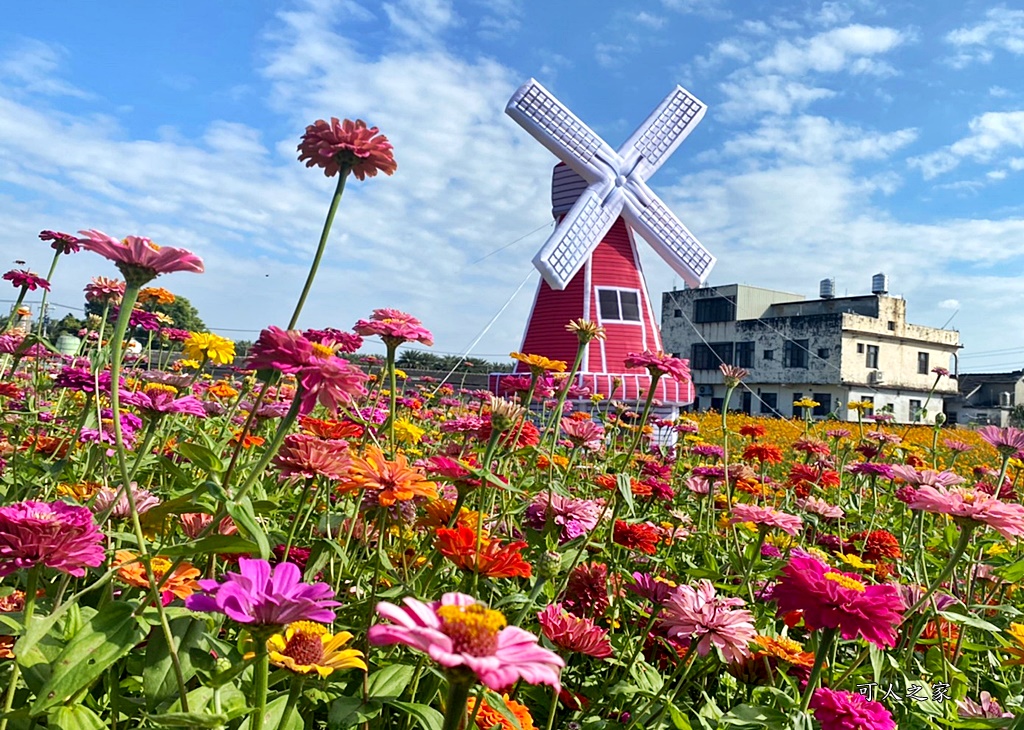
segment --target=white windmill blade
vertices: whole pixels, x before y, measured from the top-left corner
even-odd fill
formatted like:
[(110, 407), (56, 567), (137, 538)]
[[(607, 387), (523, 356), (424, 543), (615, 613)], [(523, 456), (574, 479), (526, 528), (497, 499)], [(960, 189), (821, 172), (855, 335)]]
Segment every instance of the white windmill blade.
[(579, 198), (558, 225), (532, 261), (552, 289), (564, 290), (582, 267), (621, 213), (623, 206), (623, 196), (619, 189), (613, 189), (610, 194), (605, 194), (595, 186), (590, 186)]
[[(677, 86), (639, 127), (622, 147), (620, 151), (632, 169), (644, 179), (649, 178), (676, 149), (702, 119), (707, 109), (706, 105), (681, 86)], [(635, 159), (638, 166), (632, 168)]]
[(506, 106), (506, 113), (553, 153), (570, 166), (588, 182), (594, 182), (609, 175), (607, 166), (595, 163), (595, 157), (612, 162), (619, 159), (618, 154), (582, 121), (549, 92), (543, 85), (532, 78), (516, 91)]
[(699, 287), (705, 282), (716, 261), (715, 257), (707, 251), (670, 209), (644, 184), (640, 190), (631, 184), (630, 191), (631, 195), (627, 195), (621, 213), (631, 227), (651, 245), (671, 268), (679, 274), (690, 287)]

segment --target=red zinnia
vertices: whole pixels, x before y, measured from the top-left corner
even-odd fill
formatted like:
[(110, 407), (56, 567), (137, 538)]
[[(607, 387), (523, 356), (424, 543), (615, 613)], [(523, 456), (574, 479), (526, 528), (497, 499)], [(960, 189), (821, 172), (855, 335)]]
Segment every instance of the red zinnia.
[(783, 459), (783, 455), (781, 449), (777, 446), (773, 444), (759, 443), (751, 443), (744, 451), (742, 459), (746, 461), (757, 461), (763, 463), (781, 463)]
[(559, 647), (568, 651), (577, 652), (598, 658), (605, 658), (611, 656), (613, 652), (607, 631), (598, 626), (589, 618), (575, 616), (564, 609), (561, 604), (552, 604), (537, 614), (542, 631), (546, 637)]
[(902, 558), (902, 552), (897, 538), (891, 533), (885, 530), (876, 530), (869, 533), (865, 531), (859, 532), (851, 536), (848, 541), (856, 547), (859, 543), (859, 550), (862, 558), (871, 562), (876, 562), (884, 558), (897, 559)]
[(457, 567), (493, 578), (532, 577), (532, 566), (524, 560), (520, 551), (528, 544), (524, 541), (517, 541), (504, 545), (499, 541), (482, 535), (480, 539), (480, 549), (478, 553), (476, 531), (463, 525), (452, 528), (441, 528), (436, 531), (438, 551), (453, 562)]
[(307, 127), (298, 147), (300, 161), (305, 161), (307, 167), (321, 166), (326, 176), (333, 177), (341, 170), (350, 171), (360, 180), (375, 176), (379, 170), (390, 176), (396, 171), (397, 165), (393, 156), (393, 147), (386, 136), (379, 134), (378, 127), (368, 127), (364, 121), (339, 120), (332, 117), (330, 123), (320, 119)]
[(655, 554), (660, 536), (658, 529), (652, 525), (645, 523), (628, 523), (622, 520), (616, 520), (614, 528), (613, 541), (631, 550), (636, 550), (648, 554)]
[[(608, 567), (600, 563), (585, 563), (576, 567), (569, 576), (562, 604), (573, 614), (579, 616), (586, 616), (596, 619), (604, 615), (610, 605), (609, 594), (609, 582)], [(617, 590), (612, 592), (618, 594)]]

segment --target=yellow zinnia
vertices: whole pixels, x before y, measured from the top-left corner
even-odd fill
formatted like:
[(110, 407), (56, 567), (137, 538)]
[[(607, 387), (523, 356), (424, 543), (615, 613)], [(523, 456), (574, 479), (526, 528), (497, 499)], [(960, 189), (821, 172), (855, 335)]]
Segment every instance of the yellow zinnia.
[(185, 357), (198, 360), (207, 359), (215, 364), (227, 365), (234, 361), (235, 355), (235, 347), (233, 341), (215, 334), (192, 332), (183, 344), (183, 353)]
[(336, 670), (357, 668), (367, 671), (367, 666), (363, 660), (363, 653), (356, 649), (341, 649), (353, 636), (348, 632), (340, 632), (332, 635), (325, 626), (310, 621), (298, 621), (288, 625), (284, 633), (271, 636), (267, 641), (270, 663), (299, 674), (310, 674), (315, 671), (322, 677), (326, 677)]

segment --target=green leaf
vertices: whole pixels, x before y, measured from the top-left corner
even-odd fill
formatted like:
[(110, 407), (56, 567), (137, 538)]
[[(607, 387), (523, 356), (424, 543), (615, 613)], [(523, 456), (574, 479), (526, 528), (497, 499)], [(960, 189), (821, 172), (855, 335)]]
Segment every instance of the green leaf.
[(380, 669), (369, 676), (367, 684), (367, 696), (372, 697), (399, 697), (411, 681), (415, 670), (413, 666), (401, 664), (393, 664)]
[(670, 718), (674, 727), (678, 730), (692, 730), (692, 725), (680, 709), (670, 702), (666, 702)]
[[(426, 730), (442, 730), (443, 727), (444, 717), (439, 711), (429, 706), (417, 703), (388, 700), (386, 703), (402, 710), (416, 719), (421, 726)], [(518, 723), (515, 727), (519, 730)]]
[(160, 552), (161, 556), (173, 558), (178, 557), (192, 557), (197, 555), (214, 554), (256, 554), (260, 549), (258, 544), (239, 535), (217, 535), (208, 536), (197, 541), (163, 548)]
[(220, 473), (224, 471), (225, 467), (222, 461), (217, 454), (207, 447), (193, 442), (179, 443), (176, 448), (177, 452), (194, 464), (209, 473)]
[(246, 496), (241, 500), (234, 502), (229, 501), (225, 503), (225, 507), (232, 518), (258, 545), (259, 552), (263, 560), (269, 560), (271, 553), (271, 549), (268, 537), (257, 520), (250, 497)]
[(48, 716), (48, 725), (55, 730), (104, 730), (108, 725), (89, 708), (80, 704), (56, 707)]
[[(146, 698), (147, 708), (153, 710), (161, 703), (175, 696), (179, 692), (171, 656), (166, 639), (162, 631), (157, 631), (150, 639), (146, 648), (145, 665), (143, 672), (143, 692)], [(205, 621), (190, 617), (171, 620), (170, 626), (183, 677), (186, 682), (196, 674), (192, 665), (189, 650), (197, 646), (206, 633)]]
[(1001, 630), (999, 627), (976, 616), (967, 614), (963, 614), (951, 611), (939, 611), (938, 615), (952, 622), (961, 624), (998, 634)]
[(520, 724), (514, 713), (508, 707), (503, 697), (495, 692), (485, 689), (484, 696), (488, 706), (498, 713), (510, 723), (515, 730), (521, 730)]
[(627, 474), (618, 474), (616, 477), (616, 482), (619, 493), (627, 506), (629, 515), (634, 514), (634, 505), (631, 484), (631, 477)]
[(332, 703), (329, 712), (327, 723), (329, 730), (342, 730), (370, 720), (380, 714), (383, 706), (379, 700), (371, 700), (364, 704), (360, 698), (352, 697), (340, 697)]
[[(284, 694), (267, 704), (262, 724), (262, 730), (303, 730), (304, 723), (298, 711), (294, 709), (286, 719), (284, 715), (287, 708), (288, 695)], [(252, 715), (250, 714), (240, 726), (238, 730), (258, 730), (251, 727)]]
[(174, 712), (147, 716), (148, 720), (155, 725), (163, 727), (185, 727), (216, 728), (227, 724), (229, 719), (227, 715), (221, 714), (210, 714), (194, 712)]
[(721, 724), (742, 727), (755, 727), (782, 728), (787, 726), (787, 715), (775, 709), (744, 704), (736, 707), (717, 720)]
[(1010, 565), (1000, 568), (995, 571), (998, 576), (1011, 583), (1017, 583), (1024, 580), (1024, 558)]
[(135, 607), (132, 603), (111, 603), (84, 624), (58, 656), (52, 666), (52, 675), (39, 692), (30, 711), (35, 716), (45, 712), (55, 705), (64, 703), (81, 690), (88, 687), (95, 681), (119, 659), (130, 652), (145, 638), (146, 634), (133, 614)]

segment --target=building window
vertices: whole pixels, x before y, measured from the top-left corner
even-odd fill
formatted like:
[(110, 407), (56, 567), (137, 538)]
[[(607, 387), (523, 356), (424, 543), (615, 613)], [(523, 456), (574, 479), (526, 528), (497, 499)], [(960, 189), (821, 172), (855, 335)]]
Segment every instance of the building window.
[(772, 349), (765, 350), (763, 355), (763, 359), (767, 361), (774, 361), (774, 350)]
[(864, 352), (864, 344), (862, 343), (858, 343), (857, 346), (857, 350), (856, 350), (858, 354), (863, 354)]
[(867, 408), (863, 411), (863, 417), (869, 417), (874, 415), (874, 396), (864, 396), (861, 401), (872, 405)]
[(682, 316), (682, 310), (678, 308), (674, 310), (674, 317), (677, 318), (681, 318)]
[(922, 418), (922, 401), (918, 399), (909, 399), (910, 420), (913, 422), (919, 422)]
[(822, 360), (828, 360), (830, 356), (830, 352), (829, 348), (818, 348), (817, 353), (818, 358)]
[(759, 395), (760, 403), (760, 413), (767, 415), (777, 415), (778, 401), (778, 394), (773, 392), (771, 393), (766, 392)]
[(929, 353), (925, 352), (919, 352), (917, 356), (917, 369), (919, 374), (928, 374), (929, 370)]
[(879, 348), (875, 345), (867, 345), (866, 350), (866, 367), (870, 369), (878, 369), (878, 358)]
[(736, 305), (734, 297), (713, 297), (694, 301), (694, 323), (702, 323), (733, 321), (736, 317)]
[(820, 404), (814, 407), (813, 412), (813, 416), (820, 417), (826, 417), (832, 412), (832, 395), (829, 393), (812, 393), (812, 400)]
[(804, 339), (802, 340), (786, 340), (784, 344), (783, 355), (783, 366), (790, 368), (808, 368), (808, 340)]
[(692, 346), (690, 365), (692, 370), (717, 370), (720, 364), (732, 364), (733, 345), (730, 341), (725, 343), (697, 343)]
[(635, 290), (617, 289), (598, 289), (597, 293), (599, 305), (600, 319), (605, 322), (611, 321), (640, 323), (641, 319), (640, 315), (639, 292)]
[(888, 330), (893, 331), (895, 331), (896, 327), (896, 325), (895, 321), (888, 321)]
[(754, 344), (751, 340), (750, 342), (737, 342), (735, 348), (735, 363), (738, 367), (750, 369), (754, 367)]

